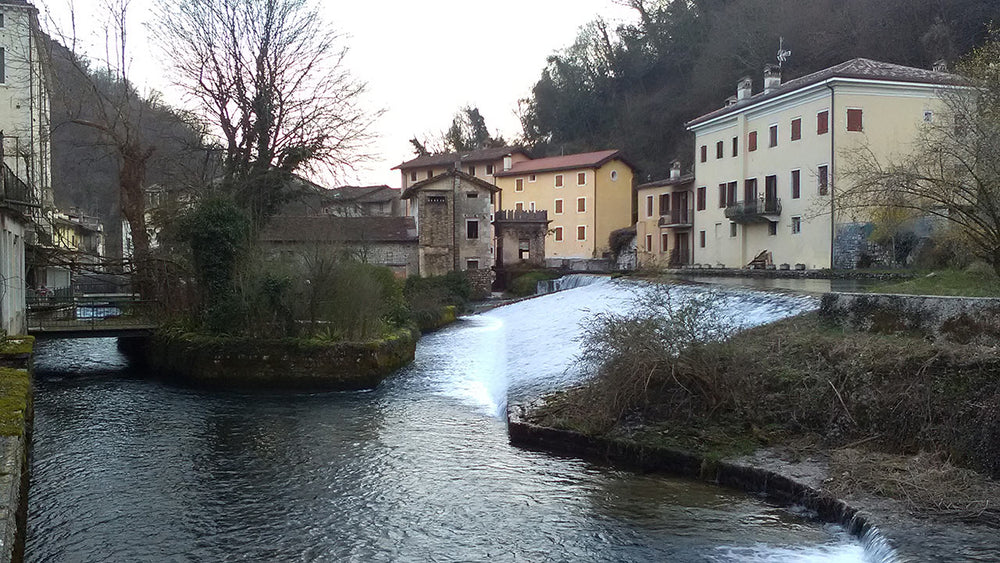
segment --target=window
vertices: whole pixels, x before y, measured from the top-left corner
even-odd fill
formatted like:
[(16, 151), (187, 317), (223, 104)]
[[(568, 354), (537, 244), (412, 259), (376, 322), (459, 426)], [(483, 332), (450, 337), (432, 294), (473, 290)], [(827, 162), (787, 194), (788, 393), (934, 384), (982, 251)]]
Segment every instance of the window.
[(563, 175), (561, 174), (557, 174), (559, 175), (555, 175), (554, 182), (554, 186), (558, 188), (559, 187), (563, 187)]
[(467, 194), (466, 195), (468, 199), (477, 199), (480, 195), (476, 192), (467, 192)]
[(529, 202), (529, 210), (531, 211), (535, 211), (536, 209), (536, 207), (535, 202), (531, 201), (533, 202)]
[(531, 182), (536, 182), (537, 177), (536, 176), (535, 174), (531, 174), (528, 179), (530, 183)]
[(486, 174), (491, 176), (494, 172), (494, 166), (491, 164), (487, 164), (486, 167)]
[(577, 185), (585, 185), (586, 183), (586, 172), (579, 172), (577, 175)]
[(734, 181), (735, 182), (730, 182), (727, 186), (727, 205), (734, 205), (737, 201), (737, 191), (738, 183)]
[(0, 47), (0, 83), (6, 83), (6, 51), (4, 47)]
[(515, 181), (515, 191), (519, 192), (524, 190), (523, 189), (524, 179), (522, 178), (517, 178)]
[(769, 147), (776, 147), (778, 143), (778, 127), (776, 124), (769, 127)]
[(613, 169), (610, 173), (610, 179), (613, 181), (617, 181), (618, 177), (618, 171)]
[(828, 191), (829, 180), (828, 167), (827, 165), (822, 165), (818, 167), (817, 174), (818, 186), (820, 195), (826, 195)]
[(442, 195), (429, 195), (426, 199), (427, 203), (439, 204), (446, 203), (446, 197)]
[(861, 109), (855, 109), (847, 109), (847, 130), (850, 131), (859, 132), (863, 131), (863, 114)]
[(410, 176), (410, 180), (414, 182), (417, 180), (417, 172), (415, 171), (411, 171)]
[(515, 205), (515, 210), (518, 211), (523, 211), (524, 209), (524, 203), (522, 202), (516, 202)]
[(467, 219), (467, 239), (474, 240), (479, 238), (479, 219)]
[(738, 232), (737, 225), (735, 222), (730, 222), (730, 235), (731, 239), (736, 237)]
[(792, 170), (791, 173), (791, 198), (796, 199), (800, 198), (800, 183), (801, 177), (800, 170)]
[(929, 123), (933, 122), (933, 111), (927, 110), (926, 109), (923, 113), (923, 121), (927, 123)]
[(664, 253), (668, 252), (669, 242), (669, 233), (661, 233), (661, 239), (660, 252)]
[(706, 231), (702, 230), (700, 231), (699, 232), (699, 245), (702, 249), (706, 247)]
[(723, 141), (718, 141), (716, 145), (716, 158), (719, 159), (723, 158), (724, 150), (724, 145)]
[(556, 199), (554, 202), (554, 212), (557, 214), (562, 214), (563, 212), (563, 200), (561, 199)]
[(770, 222), (769, 220), (768, 225), (768, 235), (771, 236), (776, 236), (777, 232), (777, 223), (775, 222)]
[(757, 178), (745, 179), (744, 192), (744, 200), (747, 204), (757, 199)]
[(700, 162), (704, 163), (705, 162), (707, 161), (707, 146), (703, 144), (700, 148)]
[(801, 118), (794, 118), (791, 123), (791, 141), (801, 140)]
[(799, 234), (801, 231), (801, 217), (797, 216), (793, 216), (791, 219), (791, 226), (792, 234)]
[(652, 240), (653, 238), (651, 234), (647, 234), (645, 240), (645, 251), (647, 252), (651, 252), (653, 243)]
[(586, 240), (586, 226), (578, 226), (577, 229), (577, 240), (582, 241)]
[(739, 138), (737, 137), (733, 137), (732, 140), (732, 156), (734, 157), (738, 156), (738, 152)]
[(585, 197), (581, 197), (577, 199), (577, 210), (580, 214), (581, 213), (586, 211), (586, 199)]
[(751, 131), (748, 136), (748, 152), (752, 152), (757, 150), (757, 131)]
[(476, 172), (476, 168), (474, 165), (468, 167), (468, 174), (471, 176), (475, 176)]
[[(774, 202), (777, 200), (777, 178), (775, 175), (765, 176), (765, 199), (770, 202)], [(773, 207), (774, 203), (769, 204)]]
[(698, 211), (706, 209), (706, 187), (699, 187), (697, 190), (697, 207)]
[(727, 204), (727, 184), (722, 182), (719, 186), (719, 208), (725, 208)]
[(665, 193), (660, 195), (659, 202), (659, 211), (661, 216), (669, 215), (670, 207), (670, 193)]
[(479, 260), (475, 259), (468, 259), (466, 263), (466, 269), (469, 270), (475, 270), (479, 269)]
[(4, 13), (0, 12), (0, 28), (4, 28), (5, 26), (5, 17)]
[(554, 240), (557, 241), (562, 241), (563, 239), (563, 228), (561, 227), (556, 227), (554, 230)]
[(432, 170), (428, 170), (427, 173), (427, 179), (429, 179), (433, 177), (433, 172)]
[(650, 195), (646, 197), (646, 217), (654, 217), (654, 195)]
[(822, 111), (817, 113), (817, 134), (819, 135), (826, 134), (829, 129), (829, 113), (826, 109)]

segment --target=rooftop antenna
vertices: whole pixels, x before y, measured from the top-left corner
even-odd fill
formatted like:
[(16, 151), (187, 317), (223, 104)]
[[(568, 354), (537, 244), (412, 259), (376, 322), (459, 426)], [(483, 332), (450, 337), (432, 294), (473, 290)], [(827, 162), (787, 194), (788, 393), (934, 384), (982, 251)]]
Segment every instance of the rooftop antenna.
[(784, 41), (783, 37), (779, 37), (779, 49), (777, 55), (777, 59), (779, 64), (779, 68), (781, 68), (784, 62), (792, 55), (792, 51), (784, 49)]

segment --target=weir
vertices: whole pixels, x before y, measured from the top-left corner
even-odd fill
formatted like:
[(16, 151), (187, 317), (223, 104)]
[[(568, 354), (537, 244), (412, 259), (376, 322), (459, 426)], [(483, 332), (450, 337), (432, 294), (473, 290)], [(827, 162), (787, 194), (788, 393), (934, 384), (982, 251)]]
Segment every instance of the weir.
[[(743, 494), (684, 479), (626, 472), (509, 446), (503, 414), (507, 400), (521, 402), (577, 382), (587, 375), (575, 363), (582, 323), (596, 314), (627, 308), (640, 285), (587, 275), (572, 281), (577, 287), (468, 317), (419, 341), (416, 361), (370, 393), (276, 394), (221, 393), (169, 386), (129, 368), (111, 340), (57, 340), (41, 343), (36, 364), (37, 393), (28, 544), (29, 560), (138, 560), (150, 553), (207, 560), (225, 559), (236, 552), (249, 559), (572, 561), (871, 561), (871, 553), (843, 528), (829, 527)], [(736, 290), (723, 292), (719, 299), (752, 325), (817, 307), (815, 298)], [(691, 297), (703, 289), (675, 286), (676, 299)]]

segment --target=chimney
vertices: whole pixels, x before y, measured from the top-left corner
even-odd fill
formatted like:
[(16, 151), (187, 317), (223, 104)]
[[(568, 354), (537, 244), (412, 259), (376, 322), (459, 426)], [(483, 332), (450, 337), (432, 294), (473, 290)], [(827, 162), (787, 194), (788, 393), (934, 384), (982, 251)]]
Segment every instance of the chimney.
[(744, 77), (738, 82), (737, 95), (737, 99), (738, 101), (746, 99), (750, 97), (752, 93), (752, 79), (749, 77)]
[(734, 95), (726, 99), (725, 103), (725, 107), (730, 107), (737, 104), (737, 97), (738, 96)]
[(505, 155), (503, 161), (503, 170), (505, 171), (509, 171), (512, 167), (512, 156), (510, 155)]
[(949, 72), (948, 67), (947, 61), (944, 59), (940, 59), (935, 61), (931, 69), (936, 72), (940, 72), (945, 73)]
[(781, 85), (781, 71), (780, 66), (769, 64), (764, 66), (764, 93), (769, 93)]
[(676, 179), (680, 177), (681, 173), (681, 165), (680, 161), (675, 160), (672, 164), (670, 171), (670, 179)]

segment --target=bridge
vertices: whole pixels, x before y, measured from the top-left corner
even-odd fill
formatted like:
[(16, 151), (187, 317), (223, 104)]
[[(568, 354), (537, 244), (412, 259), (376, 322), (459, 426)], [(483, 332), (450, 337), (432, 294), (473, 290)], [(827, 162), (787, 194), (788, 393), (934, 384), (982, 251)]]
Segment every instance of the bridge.
[(27, 299), (28, 312), (27, 317), (28, 333), (38, 338), (83, 338), (148, 336), (157, 328), (160, 309), (159, 302), (144, 300), (138, 293), (85, 293), (63, 292), (55, 293), (34, 291)]

